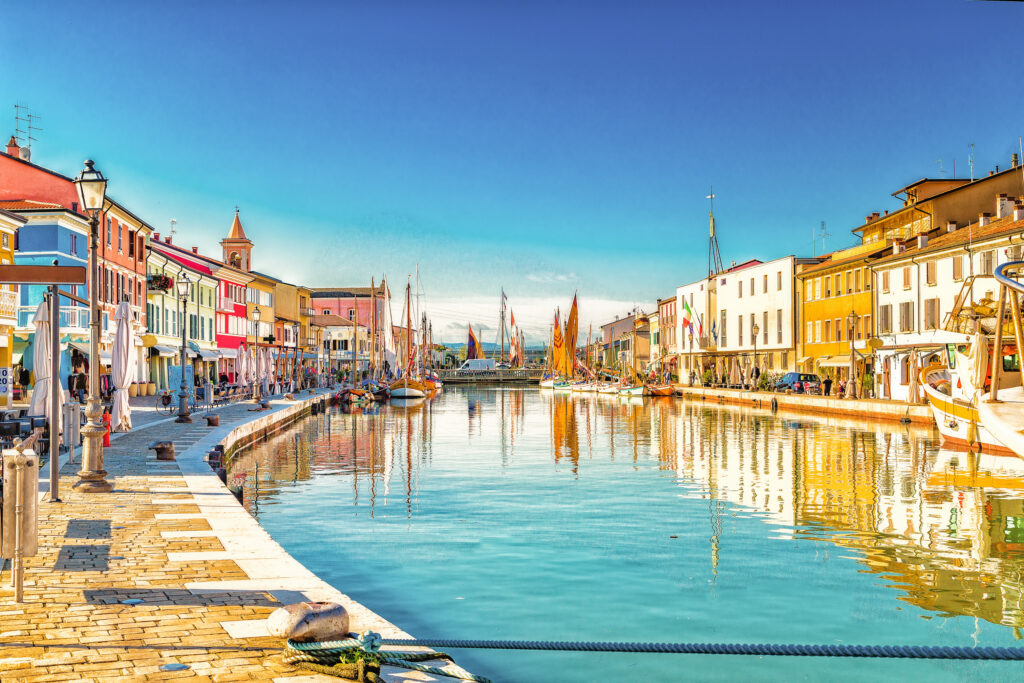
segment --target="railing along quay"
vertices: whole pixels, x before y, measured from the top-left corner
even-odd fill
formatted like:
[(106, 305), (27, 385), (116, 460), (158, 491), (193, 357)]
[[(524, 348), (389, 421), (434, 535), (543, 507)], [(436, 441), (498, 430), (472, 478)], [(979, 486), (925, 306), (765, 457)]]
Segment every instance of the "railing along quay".
[(496, 369), (494, 370), (443, 370), (439, 372), (442, 382), (450, 384), (469, 383), (538, 383), (542, 377), (543, 369)]

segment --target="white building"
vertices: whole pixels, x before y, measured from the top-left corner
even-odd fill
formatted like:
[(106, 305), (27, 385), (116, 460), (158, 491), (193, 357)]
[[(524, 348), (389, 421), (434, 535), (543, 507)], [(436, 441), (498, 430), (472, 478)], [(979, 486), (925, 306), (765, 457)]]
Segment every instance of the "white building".
[[(704, 369), (710, 367), (713, 362), (710, 355), (716, 350), (716, 338), (717, 328), (714, 324), (716, 316), (716, 277), (707, 277), (700, 280), (678, 287), (673, 305), (675, 317), (675, 349), (678, 356), (679, 382), (689, 384), (693, 372), (695, 385), (701, 383)], [(686, 318), (686, 305), (692, 313), (691, 324), (688, 326), (683, 323)]]
[(983, 212), (977, 222), (961, 227), (952, 221), (944, 228), (904, 242), (894, 242), (892, 254), (879, 259), (872, 266), (875, 291), (875, 314), (876, 336), (883, 344), (876, 350), (875, 379), (877, 396), (899, 400), (908, 400), (912, 354), (917, 354), (919, 367), (923, 367), (948, 344), (966, 342), (973, 329), (953, 324), (945, 328), (959, 297), (968, 305), (986, 299), (994, 301), (998, 294), (998, 286), (993, 276), (995, 268), (1002, 262), (1021, 259), (1024, 236), (1024, 208), (1011, 197), (1000, 195), (995, 202), (996, 216)]
[(717, 354), (719, 370), (733, 375), (738, 368), (745, 376), (755, 367), (763, 371), (785, 372), (795, 369), (799, 308), (796, 303), (795, 276), (796, 268), (807, 263), (816, 263), (818, 259), (801, 259), (791, 255), (767, 262), (753, 260), (735, 266), (716, 276), (717, 324)]

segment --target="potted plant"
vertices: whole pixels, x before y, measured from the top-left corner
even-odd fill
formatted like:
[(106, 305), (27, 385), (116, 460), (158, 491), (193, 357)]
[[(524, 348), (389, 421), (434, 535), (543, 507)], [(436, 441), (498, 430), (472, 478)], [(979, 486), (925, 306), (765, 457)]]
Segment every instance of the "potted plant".
[(148, 381), (146, 389), (146, 395), (150, 396), (154, 396), (156, 392), (155, 383), (152, 381)]
[(135, 398), (138, 394), (138, 382), (132, 382), (129, 387), (128, 392), (130, 398)]

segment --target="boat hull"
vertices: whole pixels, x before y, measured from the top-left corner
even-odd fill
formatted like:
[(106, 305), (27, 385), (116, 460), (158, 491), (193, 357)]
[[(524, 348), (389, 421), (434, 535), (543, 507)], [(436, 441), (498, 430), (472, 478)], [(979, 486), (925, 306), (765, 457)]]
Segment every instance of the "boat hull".
[(414, 398), (424, 398), (426, 394), (426, 387), (418, 381), (403, 378), (394, 382), (390, 386), (390, 394), (392, 398), (399, 398), (403, 399)]
[(926, 383), (922, 387), (944, 444), (957, 448), (1002, 455), (1017, 455), (1014, 451), (1002, 444), (982, 423), (977, 408), (963, 401), (954, 401), (951, 397), (936, 390)]

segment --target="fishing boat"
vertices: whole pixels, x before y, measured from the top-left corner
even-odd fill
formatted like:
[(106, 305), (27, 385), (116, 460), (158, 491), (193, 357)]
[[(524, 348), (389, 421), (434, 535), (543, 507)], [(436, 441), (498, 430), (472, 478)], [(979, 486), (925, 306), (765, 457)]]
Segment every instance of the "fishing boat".
[(557, 379), (556, 377), (546, 377), (539, 382), (539, 387), (544, 388), (553, 389)]
[(406, 314), (406, 326), (404, 331), (406, 338), (406, 350), (407, 356), (405, 373), (403, 377), (391, 383), (389, 388), (391, 397), (400, 399), (423, 398), (427, 395), (427, 387), (421, 382), (412, 376), (414, 351), (411, 335), (411, 287), (407, 283)]
[(605, 385), (600, 385), (597, 391), (600, 394), (612, 394), (610, 395), (618, 394), (620, 387), (615, 384), (603, 384)]
[(648, 385), (649, 394), (648, 395), (657, 397), (672, 396), (674, 393), (674, 387), (670, 384), (662, 384), (658, 385)]
[(617, 393), (621, 396), (634, 397), (640, 397), (650, 395), (647, 387), (643, 385), (632, 386), (619, 388)]
[[(944, 442), (949, 445), (985, 453), (1024, 456), (1024, 436), (1019, 431), (1024, 413), (1024, 390), (1021, 386), (1022, 373), (1007, 369), (1007, 360), (1019, 355), (1020, 346), (1014, 329), (1013, 314), (1000, 310), (1004, 315), (1001, 322), (992, 301), (984, 299), (974, 303), (967, 303), (965, 294), (970, 291), (972, 277), (965, 283), (946, 325), (946, 331), (966, 333), (973, 330), (973, 337), (965, 337), (964, 343), (946, 344), (941, 362), (934, 362), (915, 373)], [(1013, 264), (1005, 263), (999, 266), (996, 277), (1003, 286), (999, 296), (1009, 298), (1004, 280), (1016, 284), (1000, 272)], [(998, 384), (997, 396), (993, 398), (992, 381)], [(993, 366), (993, 354), (1000, 359), (999, 367)]]

